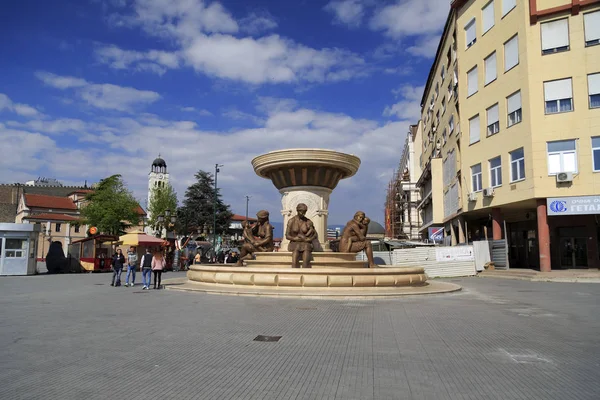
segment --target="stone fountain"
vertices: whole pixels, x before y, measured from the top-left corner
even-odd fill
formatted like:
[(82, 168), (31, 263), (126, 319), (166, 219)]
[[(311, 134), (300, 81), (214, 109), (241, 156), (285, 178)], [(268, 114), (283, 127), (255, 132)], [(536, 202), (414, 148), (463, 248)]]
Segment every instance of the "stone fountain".
[[(284, 238), (279, 252), (272, 252), (272, 228), (268, 222), (268, 212), (263, 210), (257, 214), (259, 222), (251, 228), (246, 245), (254, 259), (248, 258), (243, 265), (193, 265), (188, 272), (189, 282), (178, 289), (235, 294), (299, 296), (394, 296), (410, 294), (437, 293), (459, 290), (457, 285), (439, 282), (428, 282), (423, 267), (378, 267), (372, 264), (370, 269), (365, 261), (356, 260), (356, 252), (365, 248), (368, 256), (371, 248), (370, 242), (358, 232), (352, 240), (348, 239), (348, 252), (332, 252), (327, 241), (327, 221), (330, 195), (340, 181), (355, 175), (360, 166), (360, 159), (353, 155), (322, 149), (287, 149), (260, 155), (251, 161), (257, 175), (270, 180), (279, 191), (282, 197), (281, 213), (284, 220), (284, 229), (288, 230), (298, 222), (306, 228), (296, 236), (290, 236), (292, 242)], [(345, 232), (358, 228), (365, 214), (359, 212), (346, 226)], [(309, 254), (302, 262), (298, 262), (298, 253)], [(297, 268), (292, 268), (294, 253), (295, 261)], [(342, 243), (347, 238), (343, 232)]]

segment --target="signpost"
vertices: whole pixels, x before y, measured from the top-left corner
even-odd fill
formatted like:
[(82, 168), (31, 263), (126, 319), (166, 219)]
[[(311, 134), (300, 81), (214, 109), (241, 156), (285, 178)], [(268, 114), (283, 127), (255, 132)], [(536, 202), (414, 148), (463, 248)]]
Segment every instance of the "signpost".
[(547, 198), (547, 216), (572, 215), (579, 215), (600, 214), (600, 196), (576, 196), (572, 197)]

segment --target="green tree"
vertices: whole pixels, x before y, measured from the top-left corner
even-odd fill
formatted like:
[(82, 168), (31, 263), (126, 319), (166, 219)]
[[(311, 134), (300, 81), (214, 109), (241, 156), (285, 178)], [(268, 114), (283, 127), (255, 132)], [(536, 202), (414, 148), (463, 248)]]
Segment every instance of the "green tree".
[(165, 210), (170, 210), (175, 215), (177, 208), (177, 195), (171, 185), (167, 184), (168, 185), (153, 187), (151, 193), (151, 199), (148, 205), (148, 212), (151, 216), (147, 224), (157, 231), (159, 229), (158, 216), (160, 215), (164, 215)]
[[(190, 186), (186, 191), (182, 206), (178, 210), (178, 219), (179, 231), (185, 234), (193, 232), (201, 232), (206, 225), (211, 232), (213, 227), (213, 216), (215, 192), (214, 183), (214, 178), (211, 173), (200, 170), (195, 174), (196, 182)], [(221, 190), (217, 189), (216, 216), (216, 228), (217, 234), (222, 234), (228, 232), (232, 214), (229, 205), (224, 204), (221, 198), (220, 191)]]
[(100, 181), (97, 185), (94, 191), (86, 196), (87, 203), (81, 211), (85, 224), (98, 227), (99, 232), (114, 235), (119, 235), (127, 228), (139, 223), (140, 216), (138, 213), (139, 205), (130, 191), (128, 190), (123, 181), (121, 175), (113, 175)]

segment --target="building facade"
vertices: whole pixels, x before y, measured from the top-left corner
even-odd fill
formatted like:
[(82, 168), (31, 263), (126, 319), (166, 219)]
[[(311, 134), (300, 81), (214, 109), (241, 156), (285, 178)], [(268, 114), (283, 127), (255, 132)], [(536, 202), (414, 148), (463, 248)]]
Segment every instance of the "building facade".
[[(508, 239), (510, 267), (540, 268), (543, 272), (555, 268), (600, 267), (599, 240), (600, 189), (600, 1), (558, 0), (454, 0), (448, 20), (454, 20), (455, 30), (445, 29), (440, 46), (454, 36), (456, 45), (458, 91), (457, 116), (461, 129), (456, 128), (458, 207), (444, 205), (444, 217), (456, 219), (456, 243), (466, 240), (489, 239)], [(441, 156), (447, 160), (453, 145), (447, 142), (447, 149), (442, 145)], [(433, 79), (431, 75), (425, 90), (430, 97)], [(424, 122), (424, 139), (428, 134), (429, 124)], [(444, 191), (451, 174), (444, 174)], [(434, 161), (426, 156), (424, 164)]]
[(463, 206), (461, 193), (463, 185), (461, 178), (461, 127), (458, 90), (459, 74), (455, 11), (451, 10), (446, 21), (444, 28), (421, 100), (421, 120), (418, 127), (422, 132), (420, 164), (421, 174), (417, 181), (421, 199), (418, 208), (421, 214), (422, 224), (420, 228), (421, 239), (438, 242), (444, 241), (448, 244), (456, 244), (465, 242), (461, 213)]
[(421, 174), (419, 161), (421, 153), (421, 131), (418, 125), (411, 125), (408, 132), (399, 165), (394, 177), (389, 184), (386, 200), (386, 219), (385, 236), (391, 238), (399, 238), (403, 239), (416, 240), (420, 239), (421, 215), (417, 207), (420, 202), (420, 191), (417, 187), (417, 180)]

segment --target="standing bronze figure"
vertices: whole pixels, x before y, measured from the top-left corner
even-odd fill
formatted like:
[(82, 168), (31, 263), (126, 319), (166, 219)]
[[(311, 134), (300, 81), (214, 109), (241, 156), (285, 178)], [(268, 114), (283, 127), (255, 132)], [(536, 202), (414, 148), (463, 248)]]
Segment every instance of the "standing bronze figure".
[(242, 266), (244, 260), (251, 259), (254, 252), (271, 252), (274, 250), (273, 237), (273, 227), (269, 222), (269, 212), (265, 210), (262, 210), (257, 213), (257, 222), (254, 224), (249, 224), (246, 220), (243, 224), (243, 235), (246, 243), (241, 248), (241, 254), (236, 266)]
[(302, 255), (302, 264), (303, 268), (311, 268), (310, 262), (312, 257), (313, 244), (311, 243), (317, 238), (317, 233), (311, 220), (306, 217), (306, 213), (308, 208), (303, 202), (297, 205), (297, 215), (291, 218), (288, 222), (286, 232), (286, 237), (290, 242), (287, 249), (292, 252), (292, 268), (298, 268), (300, 267), (299, 263), (300, 255)]
[(346, 252), (357, 253), (364, 250), (367, 256), (370, 269), (371, 268), (376, 268), (373, 256), (373, 252), (371, 242), (366, 237), (368, 226), (368, 222), (365, 223), (365, 220), (370, 221), (362, 211), (355, 212), (355, 214), (353, 219), (347, 223), (343, 230), (339, 245), (339, 252)]

